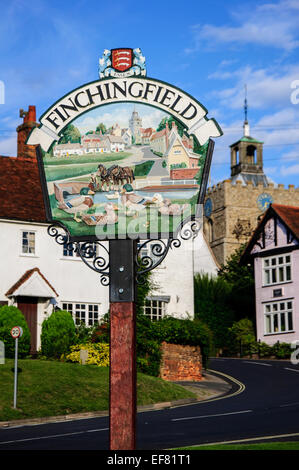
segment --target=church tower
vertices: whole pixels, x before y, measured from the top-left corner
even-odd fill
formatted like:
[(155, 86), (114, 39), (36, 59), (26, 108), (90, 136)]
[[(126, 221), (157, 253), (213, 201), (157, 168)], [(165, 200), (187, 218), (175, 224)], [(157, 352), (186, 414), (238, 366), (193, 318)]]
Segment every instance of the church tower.
[(245, 117), (243, 127), (243, 135), (241, 139), (230, 145), (231, 157), (231, 175), (232, 183), (239, 181), (246, 185), (249, 180), (256, 186), (257, 184), (262, 183), (265, 187), (269, 184), (266, 176), (263, 171), (263, 142), (256, 139), (250, 136), (250, 128), (247, 116), (247, 112), (248, 108), (247, 103), (247, 92), (245, 93), (244, 108)]
[(140, 130), (142, 126), (142, 120), (139, 115), (135, 108), (135, 106), (129, 121), (129, 127), (133, 136), (135, 140), (135, 143), (140, 143), (141, 141), (141, 135)]
[(299, 205), (299, 189), (290, 184), (287, 190), (284, 185), (275, 183), (263, 172), (263, 142), (251, 137), (247, 113), (247, 96), (245, 95), (244, 107), (245, 115), (243, 127), (243, 136), (236, 142), (230, 145), (231, 155), (231, 177), (207, 189), (204, 206), (204, 218), (203, 231), (219, 264), (224, 263), (231, 254), (239, 247), (248, 241), (263, 214), (272, 202), (285, 205)]

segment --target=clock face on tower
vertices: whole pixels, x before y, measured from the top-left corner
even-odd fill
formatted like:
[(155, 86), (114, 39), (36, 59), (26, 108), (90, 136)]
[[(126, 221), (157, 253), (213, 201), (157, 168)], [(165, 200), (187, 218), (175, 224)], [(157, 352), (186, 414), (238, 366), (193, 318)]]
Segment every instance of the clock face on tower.
[(210, 216), (212, 212), (212, 200), (209, 198), (208, 198), (205, 203), (204, 206), (204, 214), (206, 217), (210, 217)]
[(257, 205), (259, 209), (263, 212), (265, 212), (269, 207), (272, 202), (273, 204), (273, 198), (270, 194), (266, 193), (263, 193), (259, 195), (257, 199)]

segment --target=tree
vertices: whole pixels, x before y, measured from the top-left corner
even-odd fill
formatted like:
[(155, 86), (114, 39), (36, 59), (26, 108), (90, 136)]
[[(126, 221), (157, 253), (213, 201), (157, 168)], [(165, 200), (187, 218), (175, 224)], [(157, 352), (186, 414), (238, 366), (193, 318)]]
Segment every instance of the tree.
[(168, 126), (170, 131), (173, 125), (172, 123), (174, 122), (177, 127), (178, 131), (178, 134), (182, 137), (184, 133), (184, 126), (178, 121), (173, 117), (171, 116), (169, 117), (164, 117), (160, 122), (156, 130), (158, 131), (162, 130), (166, 127), (166, 123), (168, 123)]
[(219, 277), (229, 283), (232, 289), (229, 301), (230, 305), (236, 313), (236, 318), (239, 319), (246, 317), (254, 321), (255, 321), (255, 288), (253, 266), (248, 264), (246, 265), (240, 263), (240, 258), (244, 251), (246, 245), (243, 244), (228, 258), (225, 264), (222, 264), (218, 272)]
[(214, 347), (217, 349), (225, 347), (227, 338), (228, 330), (232, 325), (235, 320), (235, 313), (229, 304), (229, 302), (231, 291), (231, 287), (228, 282), (218, 277), (212, 277), (207, 274), (197, 274), (194, 278), (194, 304), (195, 318), (200, 320), (206, 324), (212, 332), (213, 336)]
[(63, 144), (71, 142), (72, 143), (77, 143), (81, 141), (81, 134), (78, 128), (73, 125), (74, 124), (69, 124), (64, 130), (62, 134), (62, 136), (60, 140), (60, 143)]
[(105, 125), (102, 123), (100, 123), (96, 128), (96, 133), (100, 133), (104, 135), (105, 134), (107, 130)]

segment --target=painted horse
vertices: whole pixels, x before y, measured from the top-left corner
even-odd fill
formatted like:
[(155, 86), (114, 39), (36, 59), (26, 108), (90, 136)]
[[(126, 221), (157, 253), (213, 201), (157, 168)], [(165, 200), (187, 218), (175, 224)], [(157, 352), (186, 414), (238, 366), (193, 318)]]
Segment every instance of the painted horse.
[(133, 184), (131, 183), (135, 180), (134, 173), (131, 167), (122, 167), (118, 165), (114, 165), (108, 169), (108, 172), (109, 176), (113, 181), (114, 187), (119, 187), (120, 184), (122, 186), (127, 183)]
[(106, 168), (103, 164), (99, 164), (98, 167), (96, 174), (97, 178), (100, 180), (101, 184), (101, 189), (102, 191), (105, 184), (106, 186), (106, 191), (109, 191), (110, 189), (110, 183), (111, 181), (109, 173), (108, 175), (108, 171)]

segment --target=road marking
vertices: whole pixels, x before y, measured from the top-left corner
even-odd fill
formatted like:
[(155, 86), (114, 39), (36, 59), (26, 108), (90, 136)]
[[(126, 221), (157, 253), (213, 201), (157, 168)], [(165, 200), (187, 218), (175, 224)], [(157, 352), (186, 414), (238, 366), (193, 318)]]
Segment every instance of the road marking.
[(70, 436), (74, 435), (78, 435), (90, 432), (97, 432), (109, 430), (109, 428), (103, 428), (101, 429), (89, 430), (77, 432), (68, 433), (60, 434), (45, 436), (41, 436), (37, 437), (29, 438), (14, 440), (0, 442), (0, 445), (7, 444), (22, 442), (40, 440), (45, 439), (49, 439), (53, 438)]
[(257, 362), (247, 361), (243, 361), (243, 363), (252, 364), (261, 365), (265, 366), (272, 367), (272, 364), (269, 364)]
[(227, 374), (217, 371), (210, 369), (208, 369), (208, 371), (215, 374), (216, 376), (219, 375), (229, 379), (231, 381), (239, 386), (239, 389), (232, 393), (227, 395), (209, 399), (200, 401), (199, 403), (204, 403), (221, 400), (222, 399), (230, 398), (239, 394), (243, 392), (246, 388), (244, 384), (233, 377)]
[(217, 445), (230, 444), (234, 444), (251, 442), (265, 440), (282, 439), (280, 438), (299, 437), (299, 433), (293, 433), (291, 434), (286, 434), (267, 436), (261, 436), (259, 437), (236, 440), (226, 441), (216, 442), (206, 443), (202, 443), (195, 445), (188, 446), (189, 448), (193, 447), (210, 446)]
[(224, 416), (241, 414), (253, 412), (253, 410), (244, 410), (242, 411), (234, 412), (218, 414), (206, 415), (199, 416), (187, 417), (173, 419), (170, 421), (178, 421), (196, 419), (200, 419), (214, 417)]
[(285, 368), (283, 369), (288, 370), (296, 372), (299, 372), (299, 370), (294, 369), (285, 367)]
[(299, 402), (295, 402), (293, 403), (281, 405), (279, 406), (282, 407), (287, 407), (297, 405), (299, 404)]

